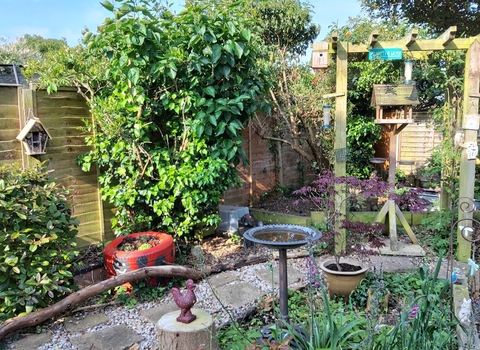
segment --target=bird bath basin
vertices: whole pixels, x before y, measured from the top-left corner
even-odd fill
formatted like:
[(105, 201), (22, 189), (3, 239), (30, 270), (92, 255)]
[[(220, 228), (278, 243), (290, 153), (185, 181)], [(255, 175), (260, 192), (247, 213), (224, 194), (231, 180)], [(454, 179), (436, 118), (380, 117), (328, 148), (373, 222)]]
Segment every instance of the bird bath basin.
[(297, 225), (275, 224), (251, 228), (244, 232), (243, 237), (249, 241), (266, 246), (271, 249), (279, 249), (279, 294), (280, 312), (282, 321), (289, 323), (288, 308), (288, 288), (287, 265), (287, 249), (291, 249), (299, 247), (318, 240), (322, 237), (321, 232), (315, 229)]

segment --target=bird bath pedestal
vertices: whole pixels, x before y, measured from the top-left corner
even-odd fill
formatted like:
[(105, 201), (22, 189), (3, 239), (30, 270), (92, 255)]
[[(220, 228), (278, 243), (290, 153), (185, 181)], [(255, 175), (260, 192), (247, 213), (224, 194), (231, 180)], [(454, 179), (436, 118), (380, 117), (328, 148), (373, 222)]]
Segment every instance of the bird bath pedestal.
[(271, 249), (279, 249), (279, 297), (281, 322), (284, 324), (289, 322), (288, 309), (288, 293), (287, 260), (287, 249), (297, 248), (306, 244), (321, 239), (322, 233), (315, 229), (297, 225), (289, 225), (276, 224), (272, 225), (266, 225), (253, 228), (246, 231), (243, 236), (248, 241), (266, 246)]

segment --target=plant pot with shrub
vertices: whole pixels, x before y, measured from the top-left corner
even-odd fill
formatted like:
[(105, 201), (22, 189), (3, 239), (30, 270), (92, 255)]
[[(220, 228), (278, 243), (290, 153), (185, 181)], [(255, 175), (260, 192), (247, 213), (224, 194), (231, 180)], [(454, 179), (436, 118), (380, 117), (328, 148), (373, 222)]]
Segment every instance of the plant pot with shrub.
[(382, 239), (384, 228), (384, 224), (380, 223), (371, 223), (355, 222), (344, 220), (340, 227), (346, 230), (345, 240), (346, 238), (345, 250), (339, 250), (335, 248), (338, 243), (338, 234), (331, 232), (329, 237), (323, 245), (323, 253), (333, 256), (333, 259), (328, 259), (320, 263), (319, 267), (323, 272), (330, 296), (337, 294), (347, 299), (352, 291), (355, 290), (366, 275), (368, 269), (362, 261), (365, 256), (374, 255), (378, 255), (378, 248), (385, 246)]
[[(172, 236), (166, 233), (149, 231), (134, 233), (117, 238), (105, 246), (104, 255), (105, 266), (108, 278), (134, 270), (149, 266), (160, 266), (169, 263), (173, 263), (175, 258), (175, 251), (174, 242)], [(153, 286), (166, 283), (163, 278), (151, 278), (146, 281)]]
[(356, 289), (360, 283), (366, 276), (369, 267), (364, 266), (360, 261), (346, 258), (339, 262), (342, 270), (338, 270), (337, 262), (333, 259), (326, 260), (320, 263), (319, 268), (323, 271), (327, 286), (328, 286), (328, 290), (331, 296), (336, 295), (342, 295), (343, 297), (348, 299), (350, 293)]

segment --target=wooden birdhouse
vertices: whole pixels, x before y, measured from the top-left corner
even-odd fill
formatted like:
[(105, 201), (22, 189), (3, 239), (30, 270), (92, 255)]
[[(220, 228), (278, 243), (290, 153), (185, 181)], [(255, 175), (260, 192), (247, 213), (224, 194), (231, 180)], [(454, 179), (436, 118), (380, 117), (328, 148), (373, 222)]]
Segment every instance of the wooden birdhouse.
[(328, 49), (328, 43), (326, 42), (316, 42), (318, 43), (314, 43), (312, 48), (311, 67), (315, 70), (320, 69), (324, 69), (328, 68), (329, 64)]
[(380, 124), (407, 124), (413, 122), (413, 106), (418, 105), (419, 104), (418, 95), (415, 84), (403, 84), (401, 85), (374, 85), (372, 94), (371, 105), (376, 107), (376, 118), (375, 123)]
[(47, 141), (52, 138), (41, 122), (38, 118), (30, 118), (24, 127), (18, 135), (17, 138), (19, 140), (23, 143), (25, 150), (26, 155), (37, 155), (46, 153), (46, 147)]

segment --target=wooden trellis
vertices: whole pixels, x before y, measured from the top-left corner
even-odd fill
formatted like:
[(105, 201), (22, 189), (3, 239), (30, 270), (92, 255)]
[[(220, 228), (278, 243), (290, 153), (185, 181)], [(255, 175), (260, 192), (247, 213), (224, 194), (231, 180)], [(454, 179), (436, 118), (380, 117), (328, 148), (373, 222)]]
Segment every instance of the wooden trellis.
[[(463, 114), (478, 114), (480, 71), (480, 43), (476, 37), (464, 38), (456, 38), (457, 29), (454, 25), (436, 39), (418, 40), (418, 29), (414, 29), (402, 39), (393, 41), (380, 41), (378, 31), (372, 32), (367, 44), (356, 44), (348, 42), (340, 42), (336, 33), (332, 35), (328, 44), (328, 54), (336, 54), (336, 92), (327, 96), (335, 99), (335, 149), (346, 149), (347, 101), (347, 71), (348, 57), (352, 55), (375, 56), (388, 59), (390, 55), (396, 55), (400, 52), (402, 57), (424, 57), (432, 51), (455, 50), (463, 50), (467, 52), (466, 56), (463, 107)], [(460, 190), (459, 197), (472, 198), (474, 192), (475, 160), (468, 159), (466, 149), (462, 149), (460, 176)], [(396, 217), (400, 211), (395, 206), (392, 200), (388, 200), (380, 214), (388, 215), (389, 220), (390, 248), (392, 252), (398, 251), (398, 245)], [(325, 43), (314, 43), (312, 59), (319, 68), (323, 68), (329, 62), (324, 57)], [(470, 256), (471, 248), (469, 243), (464, 240), (459, 239), (457, 258), (462, 261), (466, 261)], [(390, 152), (389, 161), (389, 182), (394, 184), (396, 157), (396, 152)], [(337, 159), (335, 163), (335, 176), (346, 176), (346, 159)], [(474, 130), (465, 128), (464, 134), (465, 142), (477, 142), (478, 129)], [(346, 214), (345, 197), (339, 196), (336, 199), (338, 206), (343, 214)], [(459, 212), (459, 219), (471, 217), (472, 213)], [(393, 133), (401, 131), (401, 127), (394, 127)], [(345, 242), (344, 237), (340, 237), (338, 242)], [(404, 227), (407, 222), (400, 219)], [(410, 235), (413, 242), (417, 240)], [(345, 231), (338, 230), (344, 235)]]

